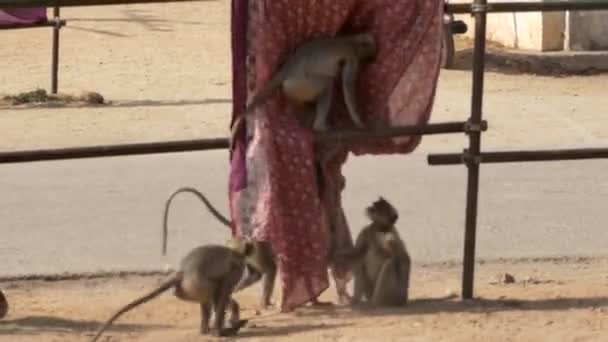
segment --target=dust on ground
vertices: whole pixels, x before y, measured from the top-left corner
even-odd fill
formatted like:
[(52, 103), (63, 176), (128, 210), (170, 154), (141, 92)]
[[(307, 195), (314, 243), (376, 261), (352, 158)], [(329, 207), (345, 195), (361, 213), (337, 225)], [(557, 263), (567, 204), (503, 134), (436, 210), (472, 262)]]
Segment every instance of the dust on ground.
[[(251, 320), (239, 335), (239, 340), (252, 341), (451, 341), (605, 341), (608, 335), (608, 259), (563, 259), (549, 260), (498, 261), (482, 263), (477, 268), (476, 301), (445, 300), (440, 297), (459, 292), (460, 266), (441, 264), (414, 267), (410, 303), (406, 308), (382, 309), (355, 309), (347, 307), (321, 308), (302, 307), (294, 312), (282, 314), (272, 309), (256, 314), (259, 288), (252, 288), (235, 296), (242, 306), (242, 317)], [(0, 341), (12, 342), (31, 341), (87, 341), (100, 325), (117, 309), (160, 283), (164, 276), (122, 276), (108, 278), (56, 281), (13, 281), (2, 284), (10, 303), (9, 315), (0, 322)], [(181, 302), (168, 293), (126, 314), (117, 321), (101, 341), (213, 341), (219, 339), (199, 336), (199, 307), (195, 304)], [(335, 299), (334, 289), (328, 289), (321, 299)], [(505, 273), (511, 274), (516, 282), (508, 283), (501, 281)]]

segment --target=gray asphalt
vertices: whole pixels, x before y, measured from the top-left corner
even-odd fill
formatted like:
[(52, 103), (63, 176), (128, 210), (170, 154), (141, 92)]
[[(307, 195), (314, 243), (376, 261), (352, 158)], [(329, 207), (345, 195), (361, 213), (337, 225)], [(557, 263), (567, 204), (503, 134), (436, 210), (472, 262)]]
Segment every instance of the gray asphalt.
[[(184, 185), (193, 185), (205, 192), (220, 209), (227, 213), (227, 163), (225, 151), (189, 153), (5, 165), (0, 168), (0, 214), (2, 238), (0, 245), (0, 276), (73, 272), (156, 270), (175, 263), (188, 248), (205, 242), (223, 242), (229, 232), (211, 217), (193, 197), (183, 195), (175, 200), (170, 220), (169, 256), (162, 257), (159, 249), (163, 203), (172, 190)], [(494, 165), (483, 166), (481, 181), (478, 251), (479, 258), (505, 258), (577, 255), (606, 255), (608, 243), (608, 182), (606, 161), (577, 161), (579, 162)], [(426, 164), (426, 149), (422, 148), (418, 152), (407, 156), (352, 157), (346, 165), (347, 188), (344, 203), (354, 234), (366, 223), (361, 210), (380, 194), (395, 203), (401, 213), (399, 228), (416, 262), (459, 260), (462, 254), (466, 171), (463, 166), (431, 167)]]

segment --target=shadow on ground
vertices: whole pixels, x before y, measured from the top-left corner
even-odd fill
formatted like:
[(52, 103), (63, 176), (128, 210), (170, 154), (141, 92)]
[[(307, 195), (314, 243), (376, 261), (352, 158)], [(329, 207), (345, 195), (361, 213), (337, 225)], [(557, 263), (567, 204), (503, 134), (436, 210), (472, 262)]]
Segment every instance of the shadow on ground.
[(385, 316), (422, 315), (444, 313), (492, 313), (512, 311), (563, 311), (571, 309), (588, 309), (608, 307), (608, 297), (593, 297), (591, 298), (565, 298), (530, 300), (506, 299), (478, 299), (467, 301), (428, 298), (411, 300), (406, 307), (398, 308), (389, 308), (375, 309), (362, 306), (354, 309), (346, 308), (339, 308), (319, 310), (305, 309), (298, 312), (297, 316), (320, 316), (327, 315), (331, 317), (352, 318), (375, 316)]
[[(489, 47), (486, 54), (486, 71), (511, 75), (528, 74), (532, 74), (544, 76), (563, 77), (574, 75), (595, 75), (604, 73), (608, 73), (608, 69), (599, 65), (608, 65), (608, 63), (603, 62), (599, 63), (599, 58), (608, 58), (608, 56), (599, 54), (579, 55), (555, 54), (550, 53), (538, 54), (528, 54), (493, 48)], [(472, 70), (473, 48), (467, 48), (456, 51), (454, 58), (454, 65), (449, 69), (456, 70), (468, 71)]]
[(34, 108), (43, 108), (47, 109), (96, 107), (105, 108), (122, 108), (145, 107), (160, 107), (183, 106), (208, 105), (215, 104), (228, 104), (232, 103), (232, 99), (214, 98), (209, 99), (187, 100), (164, 101), (150, 100), (110, 100), (103, 104), (89, 104), (81, 102), (54, 102), (32, 103), (17, 105), (12, 105), (7, 101), (0, 100), (0, 109), (23, 110), (28, 110)]
[[(92, 332), (100, 328), (103, 323), (95, 321), (75, 320), (57, 317), (47, 316), (30, 316), (21, 318), (5, 320), (0, 320), (0, 335), (10, 335), (14, 334), (29, 335), (38, 335), (53, 332), (71, 333), (84, 332)], [(132, 324), (122, 324), (118, 323), (111, 326), (107, 331), (123, 332), (121, 331), (129, 332), (168, 328), (168, 326), (147, 324), (146, 325)]]
[(268, 326), (258, 323), (250, 323), (243, 330), (239, 332), (238, 337), (240, 339), (253, 338), (286, 336), (297, 333), (306, 332), (313, 330), (333, 330), (347, 327), (353, 325), (351, 324), (298, 324), (294, 324), (290, 323), (289, 325), (277, 327), (278, 326)]

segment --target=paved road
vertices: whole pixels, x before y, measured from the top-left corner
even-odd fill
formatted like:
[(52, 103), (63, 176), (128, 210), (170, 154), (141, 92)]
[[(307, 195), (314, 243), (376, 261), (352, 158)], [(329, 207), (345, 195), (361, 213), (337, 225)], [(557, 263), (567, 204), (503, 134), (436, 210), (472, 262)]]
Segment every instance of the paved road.
[[(176, 199), (171, 218), (170, 255), (164, 259), (160, 254), (160, 233), (163, 204), (170, 192), (183, 185), (194, 185), (207, 193), (213, 202), (226, 212), (227, 159), (224, 151), (193, 153), (7, 165), (0, 166), (0, 233), (0, 276), (39, 273), (159, 269), (168, 263), (173, 265), (184, 251), (195, 245), (206, 242), (223, 242), (228, 234), (202, 207), (195, 199), (185, 196)], [(579, 162), (489, 165), (482, 168), (478, 255), (484, 258), (565, 255), (603, 255), (608, 253), (608, 206), (608, 161), (577, 161)], [(363, 157), (349, 159), (345, 169), (348, 184), (344, 203), (354, 234), (364, 225), (363, 208), (379, 195), (384, 195), (398, 206), (402, 218), (399, 225), (415, 260), (421, 262), (461, 259), (462, 251), (466, 170), (461, 166), (429, 167), (424, 160), (427, 152), (459, 152), (467, 143), (463, 135), (427, 137), (415, 154), (405, 156)], [(560, 79), (487, 74), (484, 116), (490, 121), (490, 131), (483, 136), (483, 150), (588, 146), (593, 147), (608, 146), (608, 99), (605, 95), (606, 77)], [(432, 121), (463, 120), (469, 109), (470, 74), (463, 72), (445, 72), (440, 83)], [(29, 135), (44, 137), (45, 129), (26, 128)], [(148, 127), (161, 124), (151, 115)], [(177, 109), (166, 107), (167, 113)]]
[[(159, 269), (168, 262), (173, 264), (184, 250), (202, 242), (222, 242), (228, 233), (204, 211), (196, 200), (186, 195), (176, 200), (171, 217), (170, 255), (166, 258), (160, 256), (160, 232), (163, 202), (174, 188), (190, 183), (202, 189), (225, 211), (226, 160), (223, 152), (208, 152), (10, 165), (0, 167), (0, 187), (3, 192), (0, 204), (3, 237), (0, 246), (0, 276), (36, 273), (78, 272), (108, 270), (144, 270)], [(523, 172), (519, 165), (486, 166), (482, 171), (479, 240), (479, 256), (486, 258), (557, 255), (605, 254), (608, 244), (607, 211), (608, 193), (607, 161), (528, 164)], [(404, 157), (352, 158), (346, 168), (348, 183), (345, 203), (347, 214), (355, 232), (365, 223), (361, 208), (378, 195), (383, 195), (397, 204), (402, 215), (399, 227), (415, 259), (420, 262), (459, 259), (462, 251), (465, 175), (464, 167), (428, 167), (423, 152)]]

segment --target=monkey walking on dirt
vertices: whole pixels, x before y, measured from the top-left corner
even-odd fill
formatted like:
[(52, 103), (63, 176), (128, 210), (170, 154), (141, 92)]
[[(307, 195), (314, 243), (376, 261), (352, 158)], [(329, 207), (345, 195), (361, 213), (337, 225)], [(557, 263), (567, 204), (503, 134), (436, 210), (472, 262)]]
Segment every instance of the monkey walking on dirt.
[[(258, 241), (253, 239), (249, 242), (254, 244), (256, 252), (246, 258), (246, 262), (252, 264), (263, 276), (263, 285), (260, 306), (265, 309), (272, 304), (270, 300), (273, 292), (277, 271), (276, 255), (269, 241)], [(163, 241), (162, 248), (163, 254), (166, 254), (168, 230), (168, 218), (170, 205), (173, 199), (179, 194), (184, 192), (193, 194), (203, 202), (207, 208), (215, 218), (227, 227), (231, 228), (232, 222), (218, 211), (202, 193), (196, 189), (191, 187), (184, 187), (173, 192), (166, 202), (165, 207), (163, 223)], [(338, 294), (341, 302), (350, 301), (350, 297), (347, 292), (346, 288), (346, 284), (336, 284)], [(322, 302), (315, 298), (311, 301), (312, 305), (319, 306), (332, 305), (328, 302)]]
[[(232, 297), (232, 293), (236, 290), (245, 287), (241, 284), (249, 285), (254, 282), (250, 278), (256, 280), (260, 278), (258, 271), (247, 265), (244, 258), (256, 254), (255, 246), (243, 240), (229, 242), (229, 246), (213, 245), (207, 245), (195, 248), (182, 259), (179, 270), (156, 289), (123, 307), (117, 312), (104, 324), (90, 342), (95, 342), (112, 323), (122, 315), (132, 309), (153, 299), (169, 289), (173, 289), (176, 297), (182, 300), (199, 303), (201, 310), (201, 317), (200, 334), (206, 334), (210, 332), (217, 336), (234, 336), (248, 321), (240, 319), (240, 308), (238, 304)], [(224, 327), (226, 307), (230, 307), (230, 327)], [(209, 328), (212, 310), (215, 312), (215, 325), (212, 332)]]

